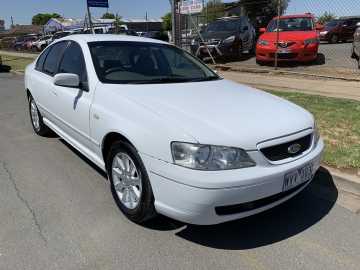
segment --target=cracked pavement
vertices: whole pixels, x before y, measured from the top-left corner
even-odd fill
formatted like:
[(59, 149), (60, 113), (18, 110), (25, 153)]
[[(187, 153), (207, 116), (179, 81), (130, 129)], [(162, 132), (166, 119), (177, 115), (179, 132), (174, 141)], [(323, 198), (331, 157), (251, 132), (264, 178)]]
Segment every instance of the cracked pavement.
[(274, 209), (253, 217), (222, 225), (205, 227), (189, 226), (162, 217), (143, 227), (133, 224), (125, 219), (115, 205), (111, 196), (106, 178), (88, 162), (58, 138), (41, 138), (33, 134), (29, 120), (21, 75), (0, 74), (0, 269), (23, 270), (42, 270), (65, 269), (69, 270), (148, 269), (293, 269), (324, 269), (328, 270), (357, 269), (360, 259), (360, 216), (338, 205), (339, 192), (333, 184), (331, 176), (325, 173), (319, 174), (313, 184), (293, 200)]

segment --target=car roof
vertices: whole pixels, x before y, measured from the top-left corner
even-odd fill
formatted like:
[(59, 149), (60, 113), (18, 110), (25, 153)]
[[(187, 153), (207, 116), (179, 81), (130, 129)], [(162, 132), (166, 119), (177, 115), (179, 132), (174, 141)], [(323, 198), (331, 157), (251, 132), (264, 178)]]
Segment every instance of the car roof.
[[(299, 14), (287, 15), (280, 16), (280, 19), (284, 19), (297, 18), (314, 18), (314, 15), (312, 14), (307, 13), (303, 14)], [(274, 17), (274, 19), (278, 18), (279, 17)]]
[(163, 44), (167, 44), (169, 43), (163, 41), (147, 38), (135, 36), (122, 35), (110, 34), (75, 34), (73, 35), (67, 36), (58, 40), (58, 41), (71, 40), (78, 42), (83, 44), (91, 42), (98, 42), (113, 41), (134, 42), (143, 42), (154, 43)]

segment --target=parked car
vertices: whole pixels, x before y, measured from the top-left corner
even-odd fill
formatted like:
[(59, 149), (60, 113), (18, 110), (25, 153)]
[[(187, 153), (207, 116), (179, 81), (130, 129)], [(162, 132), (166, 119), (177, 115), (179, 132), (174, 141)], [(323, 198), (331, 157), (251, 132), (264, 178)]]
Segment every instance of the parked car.
[(1, 43), (0, 48), (3, 49), (8, 49), (12, 47), (16, 39), (15, 37), (5, 37), (1, 39)]
[[(123, 213), (132, 221), (141, 223), (159, 213), (188, 223), (201, 225), (221, 223), (255, 214), (280, 204), (302, 191), (311, 181), (320, 165), (324, 144), (319, 136), (313, 116), (302, 108), (278, 97), (221, 78), (207, 66), (185, 51), (162, 41), (122, 35), (73, 35), (62, 39), (49, 46), (25, 71), (25, 87), (28, 99), (31, 123), (36, 134), (45, 136), (51, 129), (107, 173), (115, 201)], [(85, 182), (89, 179), (78, 179)]]
[(238, 17), (233, 17), (226, 17), (218, 19), (208, 25), (202, 33), (201, 32), (203, 40), (199, 37), (194, 39), (191, 43), (191, 49), (193, 54), (200, 58), (209, 57), (209, 50), (214, 58), (223, 57), (228, 57), (237, 58), (242, 56), (244, 52), (249, 52), (254, 51), (256, 42), (256, 33), (254, 28), (249, 21), (248, 17), (244, 16)]
[(56, 40), (67, 36), (72, 34), (74, 32), (72, 31), (58, 31), (60, 32), (56, 32), (52, 37), (52, 41), (50, 42), (52, 42)]
[(52, 35), (47, 35), (42, 37), (36, 41), (32, 43), (32, 50), (35, 51), (42, 51), (44, 49), (51, 43), (52, 39)]
[(358, 61), (358, 67), (360, 70), (360, 22), (358, 23), (357, 24), (357, 29), (354, 34), (354, 38), (352, 50), (352, 57)]
[(18, 51), (23, 50), (31, 49), (32, 42), (36, 40), (38, 37), (38, 35), (36, 34), (27, 34), (29, 35), (20, 36), (16, 38), (12, 46), (12, 48)]
[(342, 18), (335, 20), (333, 20), (326, 24), (320, 33), (320, 37), (321, 41), (326, 41), (330, 43), (338, 43), (339, 41), (346, 42), (353, 39), (354, 34), (357, 27), (356, 26), (360, 21), (360, 16), (358, 17), (354, 17)]
[[(261, 29), (262, 34), (259, 38), (256, 49), (256, 60), (258, 64), (263, 64), (274, 61), (276, 52), (278, 52), (278, 61), (287, 61), (310, 62), (317, 59), (319, 46), (320, 43), (317, 31), (315, 25), (315, 17), (311, 14), (302, 14), (300, 15), (292, 15), (282, 16), (279, 18), (279, 22), (277, 17), (272, 20), (266, 29), (264, 28)], [(279, 41), (277, 45), (277, 26), (279, 24)]]

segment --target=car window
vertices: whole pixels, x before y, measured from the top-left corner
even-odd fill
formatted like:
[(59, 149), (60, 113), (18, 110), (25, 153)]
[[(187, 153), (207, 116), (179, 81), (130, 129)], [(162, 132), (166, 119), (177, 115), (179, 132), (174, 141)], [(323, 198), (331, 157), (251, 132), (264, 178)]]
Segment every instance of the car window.
[(50, 47), (46, 49), (39, 57), (36, 64), (35, 69), (42, 72), (43, 70), (43, 66), (46, 58), (51, 49), (51, 47)]
[(54, 75), (56, 73), (58, 66), (59, 61), (62, 55), (64, 49), (67, 44), (67, 42), (60, 42), (55, 44), (54, 44), (51, 49), (46, 58), (43, 69), (44, 72), (50, 75)]
[(141, 42), (91, 42), (89, 45), (93, 61), (98, 77), (102, 82), (119, 84), (124, 83), (155, 83), (180, 82), (201, 81), (219, 79), (219, 77), (208, 68), (186, 52), (173, 46), (162, 44), (157, 44)]
[[(304, 17), (297, 17), (292, 18), (280, 18), (279, 23), (279, 32), (296, 31), (313, 31), (314, 29), (314, 22), (312, 18)], [(276, 32), (277, 30), (278, 21), (279, 20), (275, 19), (270, 22), (270, 23), (267, 30), (269, 32)]]
[(70, 73), (77, 74), (79, 77), (81, 82), (86, 82), (87, 80), (85, 63), (82, 51), (80, 45), (74, 42), (70, 42), (72, 43), (67, 47), (65, 51), (59, 67), (59, 73)]

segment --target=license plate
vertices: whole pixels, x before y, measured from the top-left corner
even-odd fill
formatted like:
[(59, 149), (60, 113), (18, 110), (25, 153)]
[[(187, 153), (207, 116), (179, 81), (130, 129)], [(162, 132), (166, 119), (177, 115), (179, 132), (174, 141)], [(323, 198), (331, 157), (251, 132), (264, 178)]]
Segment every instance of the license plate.
[(291, 50), (287, 49), (279, 49), (278, 52), (278, 54), (286, 54), (291, 53)]
[(283, 185), (283, 191), (286, 191), (291, 189), (295, 187), (312, 179), (313, 175), (313, 168), (312, 164), (309, 164), (305, 166), (289, 173), (285, 175)]

